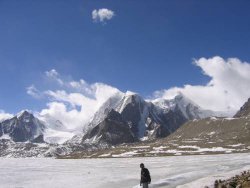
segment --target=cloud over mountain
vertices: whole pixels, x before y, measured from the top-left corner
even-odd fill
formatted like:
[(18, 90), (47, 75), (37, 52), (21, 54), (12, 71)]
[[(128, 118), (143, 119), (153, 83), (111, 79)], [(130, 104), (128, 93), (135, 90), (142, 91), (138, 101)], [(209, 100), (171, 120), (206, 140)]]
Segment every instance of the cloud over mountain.
[(41, 91), (37, 89), (34, 85), (26, 88), (28, 94), (37, 99), (39, 98), (36, 96), (41, 96), (48, 100), (46, 107), (39, 112), (38, 111), (38, 116), (45, 121), (50, 122), (60, 120), (67, 128), (72, 129), (82, 128), (83, 125), (88, 122), (90, 118), (97, 110), (108, 98), (117, 93), (121, 93), (119, 90), (111, 86), (101, 83), (96, 83), (90, 84), (82, 79), (78, 81), (65, 79), (54, 69), (51, 70), (45, 72), (46, 80), (57, 83), (57, 87), (53, 89)]
[(0, 110), (0, 122), (12, 117), (13, 117), (13, 114), (8, 113), (4, 112), (6, 111)]
[[(236, 58), (230, 58), (226, 60), (217, 56), (210, 58), (201, 58), (193, 61), (193, 65), (200, 67), (204, 75), (208, 76), (210, 79), (206, 85), (191, 85), (187, 84), (182, 87), (174, 87), (167, 89), (154, 92), (154, 98), (161, 98), (170, 99), (181, 93), (202, 107), (202, 108), (217, 111), (227, 111), (232, 114), (238, 110), (250, 96), (250, 63), (243, 62)], [(83, 125), (87, 123), (100, 106), (110, 97), (117, 94), (122, 94), (122, 92), (118, 89), (103, 83), (89, 83), (82, 79), (78, 80), (69, 79), (68, 75), (66, 78), (58, 73), (55, 69), (53, 69), (44, 73), (47, 80), (56, 84), (56, 87), (40, 91), (34, 84), (26, 88), (28, 94), (37, 99), (41, 96), (43, 99), (47, 99), (47, 106), (38, 113), (45, 121), (49, 122), (59, 120), (68, 128), (73, 129), (82, 128)]]
[(166, 99), (171, 98), (181, 92), (202, 107), (207, 109), (219, 111), (229, 111), (233, 113), (239, 109), (243, 104), (250, 96), (250, 64), (242, 61), (236, 58), (224, 59), (218, 56), (210, 58), (201, 58), (197, 60), (194, 60), (193, 64), (201, 68), (204, 75), (210, 77), (210, 81), (205, 85), (190, 85), (188, 84), (182, 87), (172, 87), (172, 88), (154, 92), (154, 97), (161, 97)]

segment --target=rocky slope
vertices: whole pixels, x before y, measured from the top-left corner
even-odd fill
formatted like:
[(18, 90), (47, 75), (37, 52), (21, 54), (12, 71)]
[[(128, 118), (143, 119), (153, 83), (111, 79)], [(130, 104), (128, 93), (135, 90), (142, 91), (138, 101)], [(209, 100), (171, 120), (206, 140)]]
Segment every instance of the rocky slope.
[(234, 117), (237, 118), (243, 117), (250, 116), (250, 97), (248, 100), (240, 109), (235, 115)]
[[(222, 187), (229, 188), (249, 188), (250, 186), (250, 171), (245, 171), (243, 172), (239, 175), (237, 175), (233, 177), (226, 180), (216, 180), (214, 183), (214, 188), (224, 188)], [(210, 188), (206, 186), (205, 186), (205, 188)]]

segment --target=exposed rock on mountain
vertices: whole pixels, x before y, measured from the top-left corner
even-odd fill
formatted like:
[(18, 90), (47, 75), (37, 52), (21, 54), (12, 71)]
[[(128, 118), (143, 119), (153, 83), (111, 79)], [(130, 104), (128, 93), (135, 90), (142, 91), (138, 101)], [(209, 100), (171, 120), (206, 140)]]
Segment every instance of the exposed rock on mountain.
[(124, 143), (134, 142), (136, 139), (128, 126), (125, 121), (123, 121), (121, 114), (113, 110), (111, 110), (108, 114), (106, 118), (100, 123), (92, 129), (85, 135), (84, 136), (82, 140), (83, 143), (89, 143), (87, 142), (94, 143), (104, 144), (111, 145), (115, 145), (119, 144)]
[(19, 115), (15, 116), (12, 118), (4, 121), (0, 123), (0, 136), (6, 136), (10, 137), (13, 141), (18, 142), (23, 142), (27, 141), (36, 142), (44, 142), (43, 139), (43, 132), (45, 128), (45, 125), (43, 124), (36, 118), (30, 113), (26, 111), (22, 111)]
[(111, 97), (105, 102), (104, 103), (98, 110), (94, 115), (88, 124), (84, 126), (84, 132), (92, 128), (97, 125), (105, 119), (109, 112), (113, 109), (117, 109), (118, 105), (121, 103), (121, 99), (122, 101), (124, 95), (120, 93), (117, 93)]
[[(110, 111), (115, 111), (120, 115), (120, 119), (116, 119), (116, 124), (127, 126), (130, 130), (134, 136), (132, 140), (126, 142), (132, 142), (139, 139), (142, 140), (153, 139), (157, 138), (164, 137), (172, 133), (188, 120), (198, 119), (211, 116), (213, 112), (206, 110), (204, 110), (183, 95), (176, 96), (173, 100), (169, 100), (161, 99), (150, 102), (151, 101), (146, 101), (141, 97), (134, 93), (128, 92), (122, 96), (123, 95), (116, 95), (107, 100), (95, 114), (93, 118), (88, 127), (88, 130), (86, 134), (83, 139), (89, 138), (89, 135), (94, 138), (98, 138), (100, 135), (100, 123), (107, 125), (112, 122), (103, 121), (108, 117)], [(121, 132), (121, 135), (127, 133)], [(124, 141), (124, 139), (120, 139)]]
[(240, 109), (235, 115), (234, 117), (237, 118), (246, 116), (250, 116), (250, 97), (248, 100)]

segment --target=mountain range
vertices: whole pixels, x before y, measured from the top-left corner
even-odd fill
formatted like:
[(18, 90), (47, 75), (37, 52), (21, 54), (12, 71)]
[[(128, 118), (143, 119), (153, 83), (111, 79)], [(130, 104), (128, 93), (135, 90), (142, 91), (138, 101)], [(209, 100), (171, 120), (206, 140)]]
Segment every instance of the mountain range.
[[(215, 115), (216, 113), (208, 110), (204, 110), (183, 95), (179, 95), (171, 100), (166, 100), (162, 99), (151, 101), (145, 101), (143, 98), (136, 94), (128, 92), (124, 95), (119, 97), (111, 98), (101, 106), (99, 110), (95, 114), (87, 127), (86, 134), (81, 141), (83, 143), (91, 139), (96, 142), (114, 145), (122, 143), (126, 143), (138, 141), (143, 141), (158, 138), (166, 137), (172, 133), (188, 120), (199, 119)], [(121, 137), (117, 140), (117, 135), (115, 134), (126, 131), (126, 137)]]
[(250, 152), (250, 98), (232, 118), (224, 117), (209, 117), (201, 119), (194, 119), (188, 121), (182, 125), (174, 132), (168, 136), (160, 139), (149, 140), (142, 142), (137, 142), (130, 144), (123, 144), (110, 148), (101, 150), (97, 150), (87, 153), (85, 151), (72, 153), (66, 156), (66, 158), (105, 157), (132, 157), (155, 156), (189, 155), (220, 154), (243, 152)]
[[(127, 93), (114, 95), (105, 102), (92, 117), (88, 124), (84, 125), (80, 134), (76, 134), (71, 131), (66, 129), (64, 125), (59, 120), (55, 120), (54, 123), (47, 122), (27, 111), (23, 111), (12, 118), (0, 122), (0, 146), (1, 156), (49, 156), (68, 155), (71, 153), (104, 149), (128, 143), (133, 144), (131, 145), (149, 142), (156, 143), (160, 140), (172, 137), (186, 127), (189, 122), (200, 122), (202, 125), (208, 118), (223, 116), (224, 114), (220, 112), (215, 112), (203, 109), (182, 94), (178, 95), (174, 98), (169, 100), (163, 99), (145, 100), (137, 94), (128, 91)], [(248, 106), (247, 102), (234, 117), (243, 116), (248, 113)], [(194, 133), (194, 131), (188, 127), (184, 132), (190, 132)], [(23, 152), (19, 153), (21, 147)]]

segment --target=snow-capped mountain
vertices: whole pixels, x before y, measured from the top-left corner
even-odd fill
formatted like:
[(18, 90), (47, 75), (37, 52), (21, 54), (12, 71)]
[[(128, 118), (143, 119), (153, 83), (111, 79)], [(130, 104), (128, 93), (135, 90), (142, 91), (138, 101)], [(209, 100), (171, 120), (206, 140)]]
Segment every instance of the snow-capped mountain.
[(22, 112), (10, 119), (8, 119), (0, 123), (0, 137), (8, 137), (12, 139), (13, 141), (18, 142), (23, 142), (27, 141), (36, 142), (44, 142), (43, 137), (43, 133), (45, 129), (45, 125), (36, 118), (32, 114), (27, 111), (22, 111)]
[[(201, 148), (199, 153), (210, 152), (224, 153), (239, 152), (249, 152), (250, 148), (250, 98), (240, 109), (233, 118), (213, 117), (209, 117), (204, 119), (188, 121), (173, 133), (169, 136), (158, 142), (157, 146), (165, 145), (162, 143), (172, 143), (177, 146), (184, 145), (183, 149), (184, 148), (192, 149), (197, 148)], [(176, 149), (175, 147), (170, 149)], [(201, 149), (205, 147), (207, 149)], [(190, 153), (195, 152), (195, 150)]]
[(44, 140), (46, 143), (57, 144), (61, 144), (72, 138), (76, 133), (75, 134), (74, 130), (70, 130), (59, 120), (51, 117), (45, 114), (43, 116), (39, 115), (38, 118), (45, 126), (46, 124), (46, 129), (45, 129), (43, 134), (44, 136)]
[[(117, 112), (117, 116), (120, 115), (121, 119), (120, 121), (115, 121), (121, 124), (125, 124), (131, 131), (134, 137), (130, 142), (137, 140), (144, 140), (157, 138), (161, 137), (165, 137), (173, 132), (188, 120), (196, 119), (200, 119), (212, 116), (216, 113), (208, 110), (204, 110), (193, 102), (187, 98), (183, 95), (177, 95), (174, 99), (170, 100), (163, 99), (159, 99), (151, 101), (145, 101), (142, 97), (137, 94), (130, 92), (128, 92), (123, 95), (117, 95), (112, 97), (107, 100), (95, 114), (88, 126), (88, 130), (86, 131), (86, 135), (92, 135), (95, 139), (95, 143), (99, 137), (96, 131), (96, 135), (94, 135), (95, 130), (102, 124), (106, 124), (106, 119), (111, 111), (113, 110)], [(83, 140), (88, 137), (84, 136)]]
[[(183, 95), (179, 95), (170, 100), (163, 99), (149, 100), (145, 100), (136, 93), (127, 92), (125, 93), (118, 93), (114, 95), (105, 102), (94, 115), (88, 125), (83, 125), (83, 131), (79, 134), (66, 128), (60, 120), (46, 117), (45, 115), (36, 117), (28, 111), (23, 111), (15, 116), (0, 123), (0, 151), (6, 156), (24, 156), (27, 149), (27, 156), (50, 156), (68, 154), (71, 152), (80, 152), (84, 150), (95, 150), (125, 143), (130, 143), (147, 140), (152, 140), (165, 137), (173, 133), (189, 120), (198, 120), (216, 115), (216, 113), (208, 110), (203, 109)], [(37, 142), (44, 144), (42, 145), (36, 145)], [(245, 111), (246, 107), (241, 109)], [(22, 154), (19, 153), (22, 149)]]
[(105, 118), (112, 109), (117, 109), (117, 108), (121, 102), (124, 96), (125, 95), (119, 92), (117, 93), (108, 99), (107, 100), (107, 101), (102, 104), (102, 105), (97, 111), (91, 119), (90, 122), (85, 125), (84, 124), (83, 131), (85, 132), (90, 129), (97, 125), (105, 119)]
[(186, 97), (182, 94), (178, 94), (174, 99), (170, 99), (170, 100), (160, 98), (160, 99), (153, 100), (152, 103), (162, 109), (166, 112), (172, 110), (170, 111), (175, 111), (180, 110), (183, 115), (184, 115), (186, 119), (200, 119), (213, 116), (217, 116), (218, 114), (215, 112), (208, 110), (203, 109), (198, 105), (196, 104), (191, 100)]
[[(61, 144), (75, 135), (69, 132), (65, 132), (58, 127), (64, 127), (58, 122), (60, 126), (55, 125), (50, 127), (44, 122), (36, 117), (30, 112), (25, 110), (20, 112), (15, 116), (0, 123), (0, 157), (54, 157), (60, 154), (69, 153), (70, 149), (58, 144)], [(54, 128), (57, 127), (57, 129)]]
[[(81, 151), (75, 154), (73, 153), (67, 158), (100, 157), (118, 157), (131, 156), (135, 157), (154, 156), (164, 156), (187, 155), (222, 154), (242, 152), (250, 152), (250, 110), (249, 100), (241, 108), (234, 118), (216, 117), (209, 117), (202, 119), (195, 119), (187, 121), (170, 135), (162, 139), (150, 140), (146, 142), (137, 142), (130, 144), (125, 144), (114, 147), (110, 147), (104, 150), (93, 150), (90, 152)], [(165, 111), (175, 113), (171, 110), (167, 110), (167, 107)], [(177, 108), (180, 112), (182, 111)]]
[(45, 121), (45, 119), (40, 117), (35, 117), (32, 113), (25, 110), (20, 112), (15, 116), (0, 123), (0, 138), (6, 139), (10, 139), (15, 142), (27, 142), (25, 141), (34, 142), (43, 142), (55, 144), (61, 144), (70, 139), (76, 134), (70, 130), (69, 130), (63, 125), (61, 121), (57, 120), (52, 121), (50, 118), (50, 121)]

